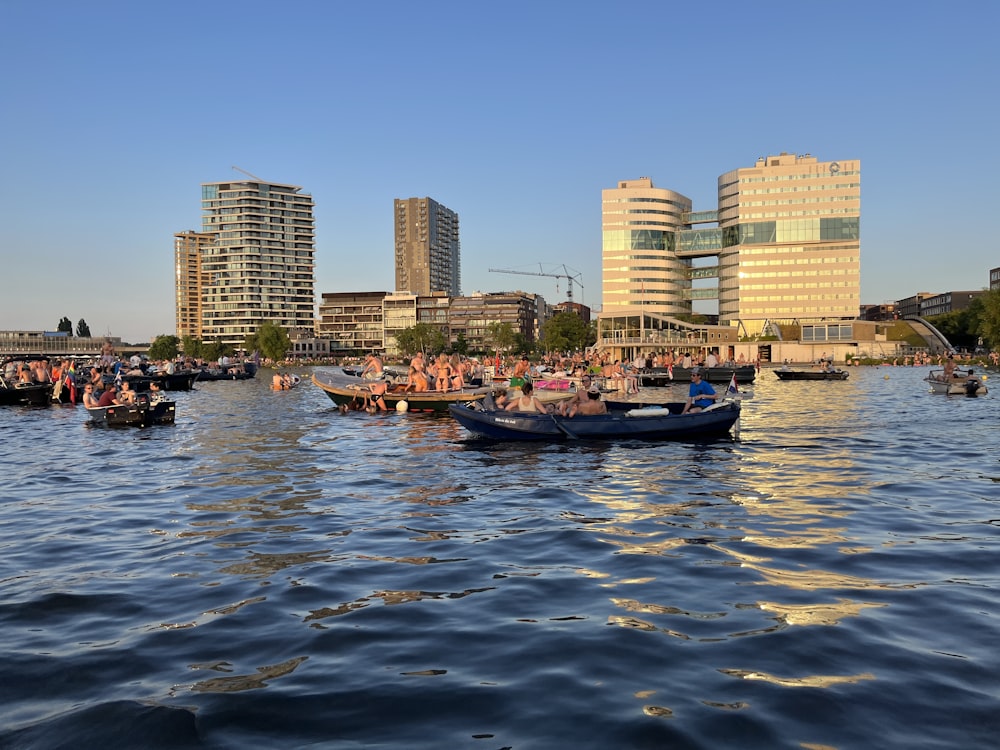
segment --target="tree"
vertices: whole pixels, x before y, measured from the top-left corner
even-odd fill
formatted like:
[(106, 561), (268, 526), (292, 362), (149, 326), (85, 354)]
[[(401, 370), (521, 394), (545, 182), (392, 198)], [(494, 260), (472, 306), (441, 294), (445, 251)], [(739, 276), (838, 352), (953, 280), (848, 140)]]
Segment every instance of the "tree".
[(173, 335), (159, 335), (153, 340), (148, 353), (149, 357), (154, 360), (172, 360), (177, 356), (179, 349), (179, 338)]
[(559, 312), (551, 318), (543, 325), (541, 339), (546, 350), (560, 352), (582, 350), (588, 345), (589, 328), (578, 314), (571, 312)]
[(188, 335), (181, 338), (181, 349), (187, 357), (195, 358), (195, 359), (204, 357), (204, 345), (200, 340)]
[(418, 323), (413, 326), (399, 331), (396, 335), (397, 346), (405, 355), (410, 356), (419, 351), (434, 353), (444, 351), (447, 342), (444, 334), (438, 327), (425, 323)]
[(487, 324), (486, 333), (484, 339), (487, 349), (487, 353), (494, 350), (498, 351), (507, 352), (511, 350), (516, 342), (515, 337), (515, 333), (511, 324), (506, 322), (502, 323), (494, 321)]
[(994, 289), (976, 299), (982, 303), (979, 315), (977, 330), (977, 335), (981, 335), (989, 344), (992, 350), (1000, 349), (1000, 289)]
[(274, 361), (282, 361), (291, 347), (291, 340), (284, 328), (274, 322), (265, 322), (260, 325), (255, 333), (247, 336), (244, 342), (244, 348), (248, 351), (259, 350), (265, 357)]
[(454, 351), (460, 355), (467, 355), (469, 347), (468, 342), (463, 332), (460, 331), (457, 335), (456, 340), (453, 346)]
[(91, 337), (91, 332), (85, 320), (81, 318), (77, 325), (76, 335), (82, 338)]
[(69, 336), (73, 336), (73, 325), (68, 317), (63, 317), (59, 322), (56, 330), (59, 332), (66, 332)]

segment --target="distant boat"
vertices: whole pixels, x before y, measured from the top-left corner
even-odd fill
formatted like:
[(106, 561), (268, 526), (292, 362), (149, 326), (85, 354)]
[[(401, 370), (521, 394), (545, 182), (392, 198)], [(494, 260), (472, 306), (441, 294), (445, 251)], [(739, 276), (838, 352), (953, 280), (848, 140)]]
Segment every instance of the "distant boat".
[(779, 369), (774, 371), (777, 377), (781, 380), (838, 380), (842, 381), (848, 379), (850, 373), (841, 369), (828, 370), (790, 370)]
[(313, 384), (322, 389), (335, 404), (349, 406), (353, 403), (363, 403), (371, 392), (370, 387), (373, 383), (385, 383), (387, 388), (382, 397), (388, 409), (398, 409), (400, 402), (406, 402), (406, 409), (412, 411), (426, 411), (445, 412), (450, 404), (474, 401), (484, 398), (492, 389), (488, 387), (464, 387), (460, 390), (415, 392), (406, 390), (405, 384), (389, 380), (381, 381), (373, 381), (327, 369), (319, 369), (314, 372), (312, 379)]
[[(690, 374), (694, 368), (685, 368), (676, 365), (670, 368), (662, 367), (645, 368), (639, 371), (638, 375), (641, 386), (658, 387), (667, 386), (679, 381), (683, 383), (690, 380)], [(729, 383), (735, 374), (737, 383), (746, 384), (754, 382), (756, 375), (756, 367), (752, 365), (700, 367), (698, 369), (704, 381), (712, 383)]]
[(132, 426), (143, 427), (154, 425), (173, 424), (175, 420), (175, 402), (163, 400), (154, 403), (146, 394), (137, 394), (137, 403), (97, 407), (88, 407), (87, 412), (91, 423), (114, 427)]
[(971, 369), (964, 375), (955, 375), (950, 378), (945, 374), (944, 370), (931, 370), (924, 380), (929, 384), (931, 393), (973, 396), (988, 394), (988, 390), (981, 378), (975, 375)]

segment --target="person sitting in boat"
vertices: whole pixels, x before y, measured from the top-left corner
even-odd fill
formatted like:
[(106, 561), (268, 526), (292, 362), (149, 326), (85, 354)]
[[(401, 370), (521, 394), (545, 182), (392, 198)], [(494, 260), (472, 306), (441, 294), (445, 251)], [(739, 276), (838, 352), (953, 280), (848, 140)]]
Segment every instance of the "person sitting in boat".
[(272, 388), (275, 390), (281, 390), (285, 389), (285, 384), (284, 375), (279, 372), (274, 375), (272, 379)]
[(693, 370), (691, 373), (691, 384), (689, 388), (689, 396), (681, 413), (682, 414), (699, 412), (715, 403), (719, 396), (714, 389), (709, 383), (703, 381), (701, 370)]
[(578, 407), (589, 401), (588, 390), (594, 387), (592, 376), (588, 375), (583, 375), (580, 379), (580, 385), (577, 389), (572, 398), (558, 402), (556, 409), (559, 415), (566, 416), (572, 407)]
[(86, 408), (95, 408), (99, 407), (99, 400), (95, 393), (95, 388), (93, 384), (88, 383), (84, 386), (83, 403)]
[(150, 384), (150, 392), (149, 399), (152, 406), (164, 400), (164, 394), (158, 381), (152, 381)]
[(546, 407), (538, 398), (533, 395), (533, 387), (531, 381), (526, 381), (521, 386), (522, 396), (516, 399), (506, 406), (505, 411), (534, 412), (543, 414), (547, 413)]
[(586, 391), (587, 399), (583, 402), (575, 405), (570, 408), (567, 416), (573, 419), (577, 414), (584, 415), (590, 415), (607, 414), (607, 408), (606, 403), (600, 400), (600, 390), (595, 386), (593, 386)]
[(118, 392), (117, 398), (119, 403), (125, 405), (134, 405), (136, 401), (136, 392), (131, 387), (130, 381), (126, 379), (122, 381), (121, 387)]
[(117, 398), (117, 392), (114, 384), (109, 384), (105, 389), (98, 402), (98, 407), (105, 407), (119, 405), (121, 403)]

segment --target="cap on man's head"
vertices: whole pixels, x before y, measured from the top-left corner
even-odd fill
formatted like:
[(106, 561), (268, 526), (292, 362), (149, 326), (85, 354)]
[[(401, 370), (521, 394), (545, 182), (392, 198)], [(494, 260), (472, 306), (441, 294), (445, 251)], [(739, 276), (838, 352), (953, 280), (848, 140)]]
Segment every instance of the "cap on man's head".
[(600, 394), (600, 390), (597, 386), (593, 386), (588, 389), (588, 393), (593, 394)]

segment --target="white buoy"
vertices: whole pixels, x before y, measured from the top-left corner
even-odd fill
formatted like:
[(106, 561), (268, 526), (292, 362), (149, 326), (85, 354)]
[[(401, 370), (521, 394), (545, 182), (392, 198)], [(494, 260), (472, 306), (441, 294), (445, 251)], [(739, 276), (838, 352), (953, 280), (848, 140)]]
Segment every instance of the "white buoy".
[(399, 400), (396, 405), (396, 410), (400, 413), (404, 413), (408, 411), (408, 402), (405, 400)]

